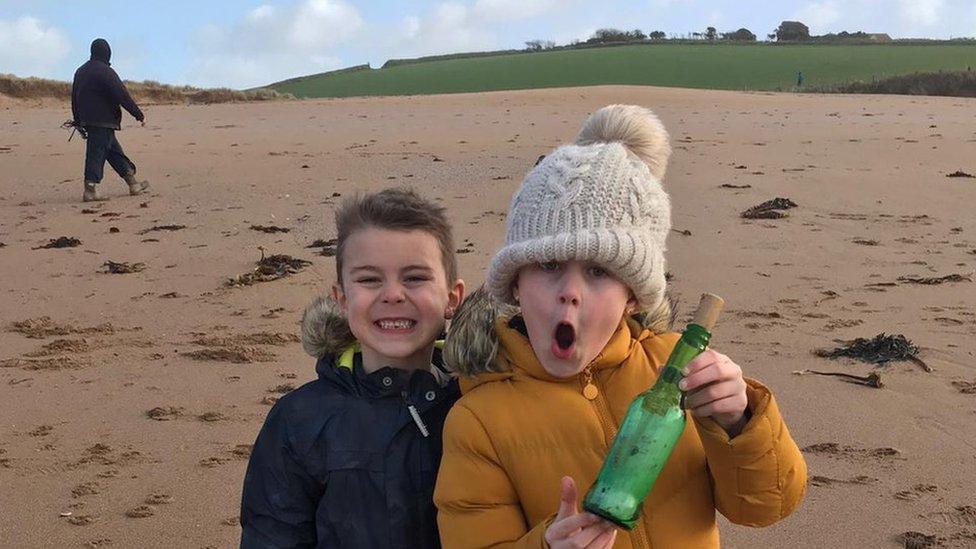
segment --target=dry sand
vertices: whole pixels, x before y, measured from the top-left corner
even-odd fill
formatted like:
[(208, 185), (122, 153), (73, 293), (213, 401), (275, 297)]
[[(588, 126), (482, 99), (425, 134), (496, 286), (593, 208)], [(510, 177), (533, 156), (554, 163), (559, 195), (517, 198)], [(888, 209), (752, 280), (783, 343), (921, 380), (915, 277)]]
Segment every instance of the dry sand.
[[(793, 516), (768, 529), (721, 525), (725, 547), (898, 547), (906, 530), (941, 537), (945, 546), (976, 546), (976, 394), (963, 392), (975, 380), (976, 286), (970, 281), (921, 286), (897, 281), (898, 277), (970, 274), (976, 261), (976, 179), (945, 177), (956, 169), (976, 173), (976, 99), (789, 95), (627, 87), (604, 87), (489, 94), (148, 108), (146, 129), (128, 122), (119, 139), (154, 187), (151, 196), (131, 197), (107, 165), (103, 190), (113, 200), (97, 206), (80, 203), (84, 143), (57, 128), (68, 115), (65, 105), (32, 107), (9, 101), (0, 106), (0, 406), (0, 546), (231, 547), (237, 543), (240, 487), (249, 449), (274, 396), (313, 378), (315, 369), (295, 339), (302, 308), (333, 279), (333, 260), (305, 247), (315, 239), (332, 239), (331, 214), (339, 193), (409, 184), (449, 205), (456, 227), (463, 275), (473, 286), (500, 240), (510, 194), (539, 155), (572, 138), (586, 112), (615, 101), (653, 106), (671, 131), (675, 150), (666, 183), (673, 200), (675, 229), (670, 238), (669, 266), (683, 324), (703, 290), (724, 295), (729, 307), (716, 329), (715, 346), (774, 389), (795, 439), (806, 451), (812, 481), (803, 505)], [(791, 375), (806, 368), (867, 374), (868, 364), (815, 357), (811, 350), (882, 332), (902, 333), (918, 344), (931, 373), (908, 361), (879, 368), (886, 387), (871, 389), (828, 377)], [(252, 270), (260, 248), (309, 260), (313, 265), (288, 278), (241, 288), (223, 288), (225, 278)], [(799, 205), (782, 220), (744, 220), (738, 213), (773, 197), (788, 197)], [(104, 274), (106, 261), (144, 263), (141, 273)], [(80, 239), (80, 246), (64, 249), (33, 249), (63, 235)], [(248, 229), (255, 224), (291, 228), (292, 232), (267, 234)], [(30, 336), (12, 330), (13, 323), (31, 319)], [(164, 225), (183, 225), (179, 230), (148, 230)]]

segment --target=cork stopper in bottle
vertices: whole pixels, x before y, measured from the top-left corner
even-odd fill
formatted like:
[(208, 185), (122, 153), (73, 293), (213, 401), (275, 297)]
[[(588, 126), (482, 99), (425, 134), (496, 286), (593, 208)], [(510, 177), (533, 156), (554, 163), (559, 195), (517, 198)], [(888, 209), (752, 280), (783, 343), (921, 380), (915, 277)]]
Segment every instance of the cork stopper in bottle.
[(711, 332), (724, 305), (724, 300), (720, 297), (716, 295), (708, 293), (704, 293), (701, 297), (700, 303), (692, 321), (693, 323), (703, 327), (706, 331)]

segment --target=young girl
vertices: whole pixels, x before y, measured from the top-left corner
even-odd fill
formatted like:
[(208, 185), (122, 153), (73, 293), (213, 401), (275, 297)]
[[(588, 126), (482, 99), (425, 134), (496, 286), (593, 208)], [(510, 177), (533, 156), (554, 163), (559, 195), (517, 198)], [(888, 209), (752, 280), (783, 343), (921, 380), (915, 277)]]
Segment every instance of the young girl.
[(711, 348), (688, 364), (681, 385), (691, 418), (645, 503), (639, 521), (632, 531), (618, 531), (606, 521), (578, 509), (579, 496), (592, 484), (631, 400), (652, 384), (680, 335), (668, 330), (672, 309), (665, 295), (665, 240), (671, 226), (669, 199), (661, 184), (670, 150), (667, 133), (652, 112), (642, 107), (616, 105), (601, 109), (586, 121), (575, 144), (558, 148), (529, 172), (510, 205), (505, 244), (492, 260), (487, 277), (488, 296), (475, 295), (459, 310), (445, 351), (447, 364), (461, 373), (462, 397), (447, 416), (443, 455), (435, 493), (441, 539), (444, 547), (589, 547), (719, 547), (715, 509), (737, 524), (764, 527), (790, 514), (804, 496), (806, 466), (766, 386), (743, 378), (739, 365)]

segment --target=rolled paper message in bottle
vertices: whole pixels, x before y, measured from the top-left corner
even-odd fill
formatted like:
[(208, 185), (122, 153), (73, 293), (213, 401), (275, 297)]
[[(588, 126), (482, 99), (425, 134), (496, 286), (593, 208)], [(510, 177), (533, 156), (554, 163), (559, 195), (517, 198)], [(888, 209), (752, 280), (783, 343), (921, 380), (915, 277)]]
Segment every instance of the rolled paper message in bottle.
[(685, 427), (686, 418), (681, 406), (682, 393), (678, 386), (685, 365), (706, 349), (711, 332), (725, 302), (716, 295), (705, 293), (702, 297), (697, 311), (661, 369), (657, 380), (651, 388), (635, 397), (629, 407), (595, 482), (586, 495), (583, 504), (584, 509), (628, 530), (636, 524), (645, 498), (652, 488)]

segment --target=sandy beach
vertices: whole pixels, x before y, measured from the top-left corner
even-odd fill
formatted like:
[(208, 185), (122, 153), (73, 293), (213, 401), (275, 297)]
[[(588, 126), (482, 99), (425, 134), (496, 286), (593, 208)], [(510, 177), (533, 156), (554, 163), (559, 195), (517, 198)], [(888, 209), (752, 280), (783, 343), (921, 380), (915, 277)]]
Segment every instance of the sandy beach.
[[(483, 269), (504, 235), (504, 215), (512, 192), (538, 156), (573, 138), (586, 113), (609, 103), (636, 103), (654, 108), (670, 131), (674, 150), (665, 185), (672, 197), (674, 227), (667, 252), (671, 291), (680, 299), (677, 330), (683, 328), (701, 292), (718, 293), (728, 302), (711, 343), (772, 389), (811, 470), (806, 499), (795, 515), (767, 529), (751, 529), (720, 522), (724, 547), (904, 547), (903, 532), (919, 532), (945, 547), (976, 547), (976, 215), (976, 178), (946, 176), (958, 171), (976, 174), (976, 99), (899, 96), (825, 96), (630, 87), (597, 87), (479, 94), (188, 106), (147, 106), (145, 129), (127, 117), (119, 139), (153, 192), (133, 198), (108, 166), (101, 190), (111, 201), (82, 204), (83, 141), (58, 128), (70, 114), (67, 104), (0, 102), (0, 474), (0, 547), (231, 547), (237, 544), (240, 489), (250, 447), (274, 399), (314, 377), (314, 360), (303, 353), (297, 337), (302, 309), (334, 280), (334, 260), (309, 244), (333, 238), (333, 205), (354, 191), (408, 185), (447, 204), (455, 227), (462, 275), (472, 289), (483, 281)], [(909, 337), (931, 372), (908, 360), (877, 367), (850, 359), (819, 358), (813, 351), (884, 332)], [(263, 252), (308, 260), (312, 264), (280, 280), (228, 288), (227, 279), (252, 271)], [(797, 204), (781, 219), (742, 219), (741, 211), (779, 196)], [(806, 369), (861, 375), (877, 371), (885, 386), (879, 389), (814, 374), (794, 375)], [(40, 248), (61, 236), (81, 241), (74, 247)], [(127, 263), (136, 272), (113, 274), (111, 263)], [(929, 285), (903, 278), (934, 278), (962, 275)]]

